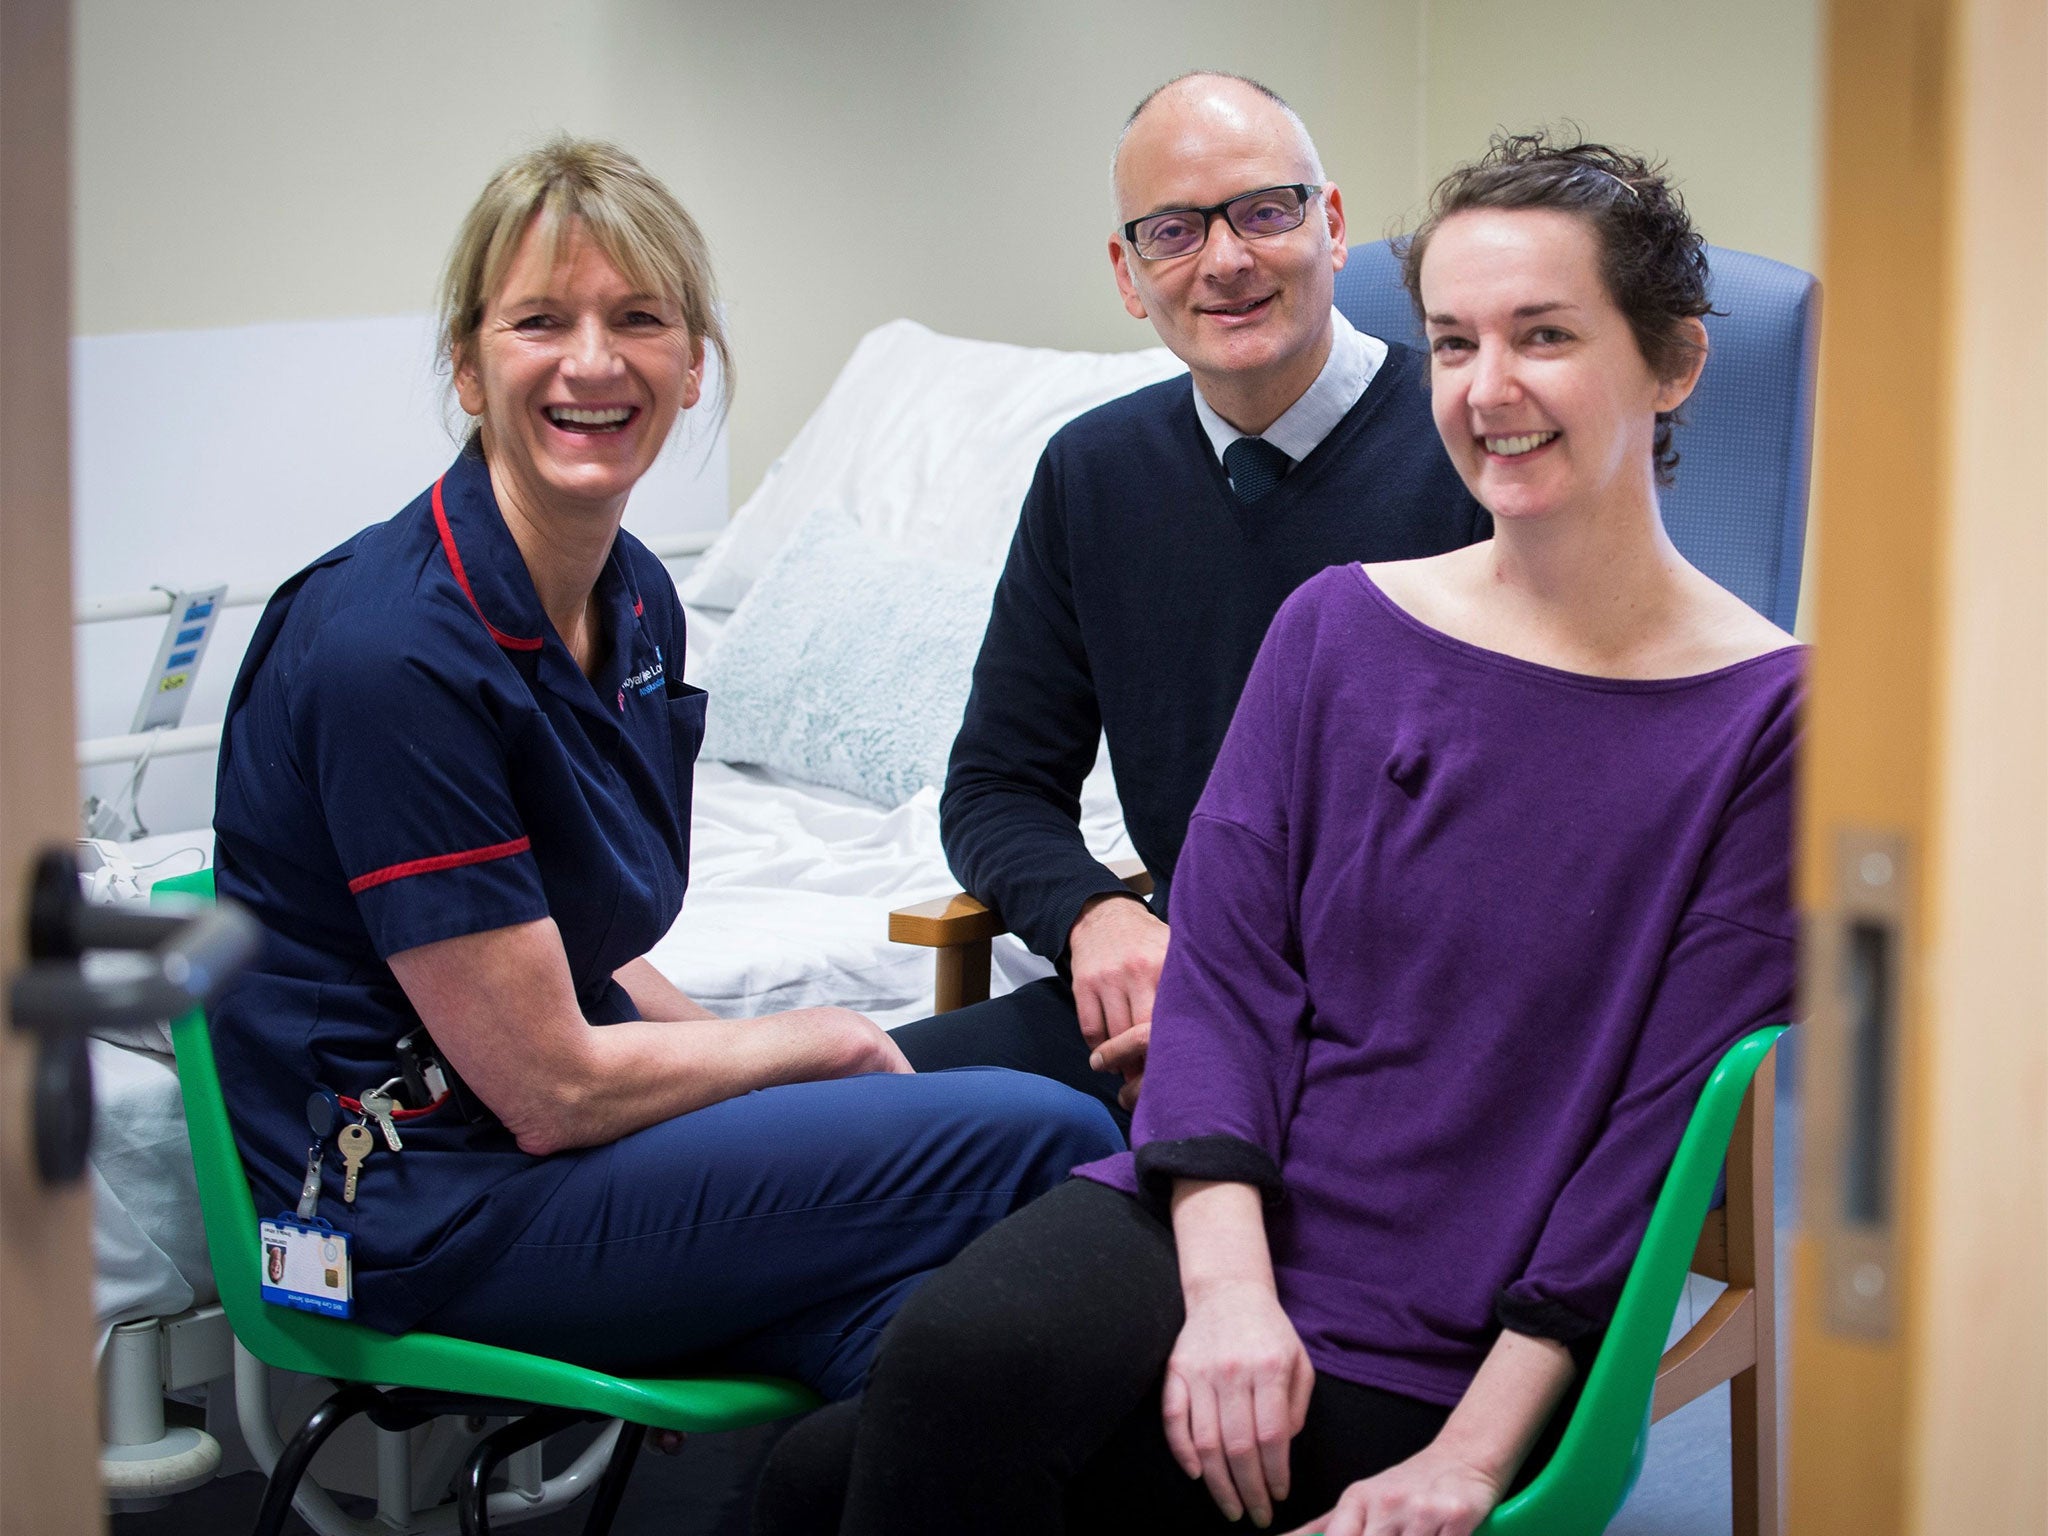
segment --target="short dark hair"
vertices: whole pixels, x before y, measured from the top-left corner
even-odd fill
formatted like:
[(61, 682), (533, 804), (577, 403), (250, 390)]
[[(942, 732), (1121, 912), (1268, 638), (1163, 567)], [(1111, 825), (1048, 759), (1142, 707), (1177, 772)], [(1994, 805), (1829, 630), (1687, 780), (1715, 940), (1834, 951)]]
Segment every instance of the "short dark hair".
[[(1542, 131), (1495, 135), (1485, 156), (1454, 169), (1436, 185), (1420, 227), (1394, 246), (1402, 262), (1404, 283), (1420, 317), (1423, 312), (1420, 283), (1423, 256), (1436, 229), (1452, 215), (1478, 209), (1556, 209), (1586, 219), (1598, 243), (1604, 286), (1628, 322), (1642, 356), (1660, 381), (1678, 377), (1692, 364), (1700, 348), (1685, 321), (1713, 313), (1708, 296), (1709, 270), (1703, 237), (1694, 229), (1680, 194), (1662, 166), (1627, 151), (1575, 137), (1560, 143)], [(1680, 456), (1672, 446), (1672, 427), (1682, 418), (1672, 412), (1659, 413), (1652, 452), (1660, 484), (1670, 484)]]

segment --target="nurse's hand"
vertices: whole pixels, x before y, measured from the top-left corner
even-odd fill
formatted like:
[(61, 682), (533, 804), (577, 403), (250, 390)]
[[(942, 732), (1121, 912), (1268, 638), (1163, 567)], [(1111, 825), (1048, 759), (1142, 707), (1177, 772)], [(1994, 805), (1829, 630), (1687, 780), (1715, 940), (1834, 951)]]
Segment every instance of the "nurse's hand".
[(887, 1031), (853, 1010), (836, 1007), (816, 1007), (763, 1016), (756, 1025), (786, 1032), (798, 1057), (814, 1062), (815, 1070), (807, 1080), (820, 1080), (874, 1073), (912, 1074), (914, 1069)]
[[(1091, 899), (1070, 932), (1069, 957), (1074, 998), (1083, 1038), (1092, 1050), (1120, 1037), (1137, 1025), (1150, 1023), (1159, 979), (1167, 952), (1170, 930), (1137, 897), (1111, 894)], [(1136, 1061), (1105, 1069), (1142, 1073), (1143, 1054), (1140, 1048)]]
[(810, 1008), (749, 1020), (703, 1019), (686, 1025), (642, 1019), (593, 1028), (582, 1013), (557, 927), (546, 918), (419, 946), (388, 957), (392, 972), (447, 1060), (510, 1131), (521, 1150), (537, 1156), (607, 1143), (650, 1125), (760, 1088), (875, 1072), (910, 1072), (901, 1051), (875, 1023), (845, 1008)]

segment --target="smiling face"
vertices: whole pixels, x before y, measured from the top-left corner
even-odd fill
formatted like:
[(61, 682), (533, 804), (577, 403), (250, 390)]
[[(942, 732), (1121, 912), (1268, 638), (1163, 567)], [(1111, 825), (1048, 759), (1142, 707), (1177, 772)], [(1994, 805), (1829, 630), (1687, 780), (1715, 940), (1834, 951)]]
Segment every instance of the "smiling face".
[(1682, 377), (1661, 381), (1648, 366), (1626, 318), (1606, 290), (1594, 229), (1578, 215), (1550, 209), (1479, 209), (1452, 215), (1436, 229), (1423, 255), (1420, 286), (1430, 348), (1433, 411), (1448, 454), (1474, 496), (1500, 520), (1534, 519), (1577, 504), (1603, 505), (1617, 497), (1656, 497), (1652, 451), (1656, 413), (1675, 409), (1689, 395), (1705, 356), (1704, 331), (1693, 321), (1701, 343)]
[(478, 330), (457, 361), (453, 380), (462, 409), (481, 420), (484, 453), (499, 481), (530, 509), (598, 508), (613, 513), (659, 454), (679, 411), (695, 405), (701, 392), (703, 345), (689, 334), (679, 306), (670, 296), (642, 291), (624, 277), (577, 223), (563, 230), (553, 262), (538, 224), (527, 228), (498, 292), (488, 299)]
[(1297, 182), (1319, 185), (1320, 176), (1301, 128), (1276, 104), (1235, 80), (1198, 76), (1160, 92), (1131, 126), (1118, 153), (1115, 178), (1119, 231), (1109, 242), (1112, 264), (1128, 313), (1151, 320), (1162, 342), (1187, 364), (1210, 403), (1243, 430), (1261, 431), (1311, 385), (1328, 355), (1334, 274), (1345, 262), (1343, 202), (1335, 186), (1323, 183), (1300, 226), (1284, 233), (1244, 240), (1220, 214), (1212, 219), (1204, 247), (1187, 255), (1154, 261), (1143, 260), (1121, 238), (1122, 223), (1171, 209), (1214, 205), (1256, 189)]

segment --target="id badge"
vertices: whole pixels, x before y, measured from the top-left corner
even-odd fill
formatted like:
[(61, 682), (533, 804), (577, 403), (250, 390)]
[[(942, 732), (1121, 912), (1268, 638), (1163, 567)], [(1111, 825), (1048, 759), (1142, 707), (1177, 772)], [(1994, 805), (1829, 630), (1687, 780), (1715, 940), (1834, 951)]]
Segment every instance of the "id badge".
[(261, 1265), (260, 1294), (266, 1302), (344, 1319), (352, 1315), (352, 1284), (348, 1235), (333, 1229), (323, 1221), (302, 1222), (285, 1216), (259, 1222)]

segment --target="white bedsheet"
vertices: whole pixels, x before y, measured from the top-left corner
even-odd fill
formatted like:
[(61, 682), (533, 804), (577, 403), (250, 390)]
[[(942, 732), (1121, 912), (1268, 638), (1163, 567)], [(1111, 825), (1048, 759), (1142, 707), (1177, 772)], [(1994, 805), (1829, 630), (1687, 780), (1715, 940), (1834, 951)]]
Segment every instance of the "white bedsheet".
[[(930, 1012), (934, 965), (932, 950), (887, 941), (887, 913), (894, 907), (943, 896), (957, 889), (938, 842), (937, 791), (927, 788), (894, 810), (759, 769), (700, 763), (696, 777), (690, 886), (680, 917), (649, 958), (684, 991), (722, 1016), (741, 1017), (814, 1004), (853, 1007), (890, 1026)], [(1130, 856), (1106, 771), (1098, 769), (1084, 796), (1084, 832), (1100, 858)], [(1050, 967), (1007, 936), (996, 943), (991, 990), (999, 995), (1024, 981), (1050, 973)]]
[(98, 1334), (95, 1350), (103, 1348), (114, 1324), (144, 1317), (173, 1314), (215, 1297), (173, 1058), (96, 1039), (89, 1042), (94, 1085), (95, 1125), (89, 1163), (94, 1196), (94, 1303)]
[[(215, 1298), (167, 1023), (114, 1027), (88, 1042), (93, 1077), (95, 1122), (88, 1167), (94, 1195), (94, 1302), (100, 1350), (115, 1324), (145, 1317), (172, 1314)], [(212, 860), (213, 832), (201, 830), (150, 837), (118, 847), (143, 897), (156, 879), (206, 867)]]

